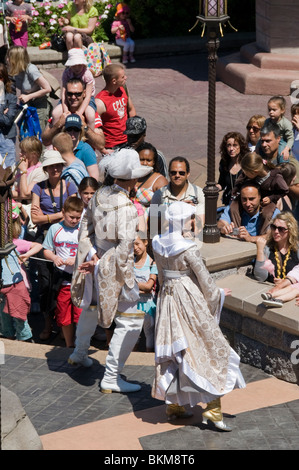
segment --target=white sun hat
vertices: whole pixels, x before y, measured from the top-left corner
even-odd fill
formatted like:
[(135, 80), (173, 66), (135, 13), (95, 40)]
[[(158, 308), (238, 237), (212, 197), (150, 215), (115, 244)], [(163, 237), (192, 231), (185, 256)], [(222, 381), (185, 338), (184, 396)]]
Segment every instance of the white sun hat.
[(68, 51), (68, 59), (66, 63), (65, 64), (66, 67), (82, 64), (86, 66), (87, 66), (87, 63), (83, 49), (77, 48), (73, 48)]
[(126, 180), (139, 179), (153, 171), (153, 167), (145, 166), (141, 165), (139, 155), (135, 150), (128, 148), (124, 148), (106, 156), (100, 161), (99, 165), (100, 173), (103, 175), (109, 174), (112, 178)]

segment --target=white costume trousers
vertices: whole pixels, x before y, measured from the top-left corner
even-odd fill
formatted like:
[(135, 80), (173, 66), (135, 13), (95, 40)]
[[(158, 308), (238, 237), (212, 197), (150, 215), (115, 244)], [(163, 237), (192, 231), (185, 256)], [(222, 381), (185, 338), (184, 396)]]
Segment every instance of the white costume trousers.
[(104, 376), (105, 381), (109, 382), (111, 380), (115, 379), (121, 372), (125, 364), (125, 363), (137, 342), (142, 329), (144, 317), (144, 313), (122, 313), (118, 312), (114, 319), (116, 327), (115, 327), (109, 347), (108, 354), (106, 360), (106, 366)]

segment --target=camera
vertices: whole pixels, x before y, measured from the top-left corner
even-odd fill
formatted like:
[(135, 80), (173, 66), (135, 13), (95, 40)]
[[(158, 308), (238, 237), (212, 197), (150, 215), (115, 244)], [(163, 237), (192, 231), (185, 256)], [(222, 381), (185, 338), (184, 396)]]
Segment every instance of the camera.
[(238, 228), (233, 228), (232, 235), (237, 236), (239, 235), (240, 231), (240, 229)]

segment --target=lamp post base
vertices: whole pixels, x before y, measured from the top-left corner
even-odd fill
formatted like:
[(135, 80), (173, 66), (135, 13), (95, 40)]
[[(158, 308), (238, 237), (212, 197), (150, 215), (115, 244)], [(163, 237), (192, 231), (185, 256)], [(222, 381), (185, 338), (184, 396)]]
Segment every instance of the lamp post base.
[(212, 225), (210, 226), (206, 224), (203, 230), (203, 242), (206, 243), (212, 244), (213, 243), (218, 243), (220, 240), (220, 233), (217, 227), (218, 226)]
[(207, 183), (207, 186), (203, 190), (205, 198), (205, 224), (203, 230), (203, 243), (218, 243), (220, 240), (220, 232), (217, 226), (217, 204), (219, 191), (216, 186), (215, 182), (211, 183)]

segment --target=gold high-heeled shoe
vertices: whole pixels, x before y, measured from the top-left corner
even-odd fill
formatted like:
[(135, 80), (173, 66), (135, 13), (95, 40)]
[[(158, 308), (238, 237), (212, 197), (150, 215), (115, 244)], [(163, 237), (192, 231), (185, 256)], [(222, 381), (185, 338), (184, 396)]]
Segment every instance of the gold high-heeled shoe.
[(177, 404), (171, 404), (167, 406), (166, 410), (166, 414), (169, 422), (176, 419), (180, 419), (189, 418), (193, 416), (193, 413), (185, 410), (184, 406), (180, 406)]
[(223, 416), (221, 410), (220, 398), (218, 398), (208, 403), (206, 408), (204, 412), (202, 414), (202, 423), (206, 425), (208, 425), (208, 421), (211, 421), (216, 428), (221, 430), (224, 431), (232, 431), (232, 429), (224, 423), (223, 418)]

